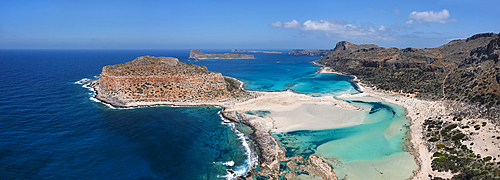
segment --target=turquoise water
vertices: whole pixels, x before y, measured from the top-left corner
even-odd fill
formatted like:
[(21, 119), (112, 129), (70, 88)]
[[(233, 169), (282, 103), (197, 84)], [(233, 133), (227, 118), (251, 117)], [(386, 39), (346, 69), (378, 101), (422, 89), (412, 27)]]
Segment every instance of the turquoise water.
[[(277, 139), (281, 143), (287, 148), (287, 156), (316, 154), (320, 153), (321, 155), (347, 161), (363, 159), (376, 159), (397, 152), (401, 152), (404, 148), (401, 143), (401, 138), (403, 138), (406, 130), (405, 126), (399, 126), (399, 133), (389, 136), (383, 131), (393, 124), (403, 123), (408, 121), (404, 118), (404, 110), (389, 104), (378, 102), (362, 102), (358, 101), (353, 104), (362, 103), (371, 106), (370, 111), (366, 112), (368, 123), (349, 127), (321, 130), (302, 130), (273, 134)], [(333, 142), (342, 140), (350, 137), (350, 141), (340, 145), (345, 148), (321, 149), (321, 147)]]
[[(286, 148), (286, 156), (302, 155), (305, 156), (312, 154), (328, 159), (330, 164), (335, 167), (338, 176), (343, 177), (347, 174), (352, 179), (364, 179), (359, 177), (367, 173), (366, 171), (356, 172), (350, 170), (342, 171), (357, 163), (358, 168), (370, 168), (372, 175), (379, 175), (379, 172), (373, 170), (370, 165), (376, 164), (379, 159), (389, 159), (389, 163), (399, 161), (393, 158), (403, 156), (407, 162), (401, 164), (407, 166), (409, 170), (391, 174), (395, 178), (387, 177), (383, 179), (401, 179), (409, 178), (412, 170), (416, 170), (416, 166), (413, 161), (413, 157), (407, 153), (406, 146), (406, 133), (408, 129), (409, 121), (405, 117), (406, 112), (404, 108), (389, 103), (379, 102), (351, 101), (352, 105), (357, 105), (361, 107), (371, 107), (366, 112), (366, 118), (364, 124), (341, 128), (318, 130), (300, 130), (273, 134), (280, 144)], [(388, 172), (403, 168), (396, 166), (383, 168), (378, 164), (378, 168)], [(364, 162), (359, 165), (359, 161)]]
[(321, 68), (310, 62), (321, 59), (320, 57), (300, 56), (281, 54), (254, 54), (256, 59), (210, 59), (199, 61), (188, 60), (187, 62), (205, 66), (210, 70), (220, 72), (224, 75), (236, 78), (245, 82), (244, 88), (248, 90), (257, 91), (284, 91), (290, 89), (296, 92), (317, 96), (342, 93), (356, 93), (360, 92), (355, 87), (353, 78), (349, 76), (343, 76), (329, 73), (321, 74), (315, 74)]

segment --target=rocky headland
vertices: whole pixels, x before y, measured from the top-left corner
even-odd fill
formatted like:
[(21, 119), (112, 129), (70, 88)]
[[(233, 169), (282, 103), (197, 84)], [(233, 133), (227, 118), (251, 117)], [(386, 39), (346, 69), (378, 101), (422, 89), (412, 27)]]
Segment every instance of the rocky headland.
[(316, 50), (298, 49), (294, 49), (291, 51), (287, 52), (287, 54), (292, 55), (297, 55), (314, 56), (324, 56), (328, 55), (328, 53), (332, 50), (326, 50), (328, 49), (322, 50)]
[(258, 51), (248, 50), (236, 49), (232, 49), (231, 52), (246, 53), (265, 53), (278, 54), (282, 54), (282, 52), (270, 51)]
[(99, 79), (91, 82), (91, 86), (96, 92), (95, 98), (116, 107), (131, 107), (157, 105), (194, 105), (213, 104), (217, 105), (226, 102), (235, 102), (247, 99), (250, 97), (257, 96), (256, 93), (247, 92), (242, 90), (242, 82), (230, 77), (224, 77), (219, 73), (207, 70), (207, 67), (180, 62), (176, 58), (168, 57), (161, 57), (143, 56), (122, 64), (104, 66)]
[(254, 56), (252, 55), (240, 54), (232, 54), (228, 53), (220, 54), (206, 54), (199, 50), (192, 50), (191, 49), (189, 58), (192, 59), (200, 60), (209, 59), (254, 59)]

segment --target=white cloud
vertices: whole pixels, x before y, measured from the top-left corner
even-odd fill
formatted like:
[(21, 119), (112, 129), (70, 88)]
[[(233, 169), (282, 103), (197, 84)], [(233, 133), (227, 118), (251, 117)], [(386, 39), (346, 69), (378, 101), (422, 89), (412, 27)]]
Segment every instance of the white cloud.
[(293, 20), (290, 22), (284, 22), (283, 25), (284, 28), (299, 28), (300, 26), (298, 21), (297, 20)]
[(360, 25), (343, 21), (338, 21), (327, 19), (323, 20), (308, 20), (301, 24), (297, 20), (293, 20), (290, 22), (284, 22), (282, 23), (278, 21), (270, 24), (270, 26), (277, 27), (289, 28), (298, 29), (303, 32), (323, 32), (327, 36), (334, 35), (343, 38), (349, 38), (354, 39), (363, 36), (366, 38), (379, 39), (389, 40), (392, 37), (389, 37), (390, 33), (388, 28), (384, 26), (376, 27), (369, 23), (367, 24)]
[(415, 20), (410, 20), (405, 23), (408, 24), (413, 24), (416, 22), (415, 21), (419, 23), (442, 23), (442, 24), (450, 22), (455, 22), (459, 20), (455, 19), (450, 19), (450, 14), (448, 10), (447, 9), (443, 9), (443, 10), (439, 12), (429, 11), (425, 11), (421, 12), (413, 11), (408, 17)]
[(277, 22), (270, 23), (269, 26), (275, 27), (279, 27), (283, 26), (283, 23), (279, 21), (275, 21)]

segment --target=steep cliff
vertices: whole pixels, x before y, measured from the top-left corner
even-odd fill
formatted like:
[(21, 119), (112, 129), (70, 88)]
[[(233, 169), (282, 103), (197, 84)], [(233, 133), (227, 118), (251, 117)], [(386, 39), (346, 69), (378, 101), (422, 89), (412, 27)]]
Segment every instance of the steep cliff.
[(206, 54), (199, 50), (192, 50), (191, 49), (189, 58), (192, 59), (200, 60), (207, 59), (254, 59), (254, 56), (252, 55), (238, 54), (231, 54), (227, 53), (223, 54)]
[(103, 67), (100, 79), (91, 83), (91, 85), (96, 91), (96, 98), (113, 105), (123, 107), (130, 106), (134, 102), (193, 102), (216, 101), (232, 97), (235, 93), (241, 90), (238, 82), (230, 78), (227, 78), (216, 72), (208, 71), (206, 67), (180, 62), (176, 58), (166, 57), (158, 57), (144, 56), (123, 64), (111, 65)]
[(485, 109), (486, 113), (474, 113), (482, 117), (499, 117), (498, 109), (500, 105), (500, 64), (498, 59), (500, 52), (500, 39), (499, 34), (492, 33), (476, 34), (466, 39), (454, 40), (440, 47), (420, 49), (416, 48), (386, 48), (375, 45), (357, 45), (344, 41), (337, 43), (336, 47), (326, 56), (315, 63), (330, 67), (337, 71), (355, 75), (366, 81), (366, 83), (373, 85), (381, 89), (413, 94), (423, 99), (445, 99), (455, 102), (461, 102), (471, 104), (481, 109)]

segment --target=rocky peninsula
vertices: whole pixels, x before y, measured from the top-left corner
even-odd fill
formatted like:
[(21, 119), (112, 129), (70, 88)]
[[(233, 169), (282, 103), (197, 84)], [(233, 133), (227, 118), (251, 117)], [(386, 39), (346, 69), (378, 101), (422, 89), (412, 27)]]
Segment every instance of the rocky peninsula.
[(192, 50), (191, 49), (189, 58), (192, 59), (200, 60), (209, 59), (254, 59), (254, 55), (237, 54), (223, 53), (225, 54), (206, 54), (199, 50)]
[(192, 105), (213, 104), (218, 105), (228, 101), (237, 102), (246, 98), (256, 96), (256, 93), (245, 92), (241, 89), (242, 83), (234, 78), (224, 77), (219, 73), (207, 70), (207, 67), (180, 62), (176, 58), (168, 57), (160, 57), (145, 56), (139, 57), (132, 61), (121, 64), (104, 66), (98, 80), (92, 81), (90, 85), (96, 92), (95, 98), (116, 107), (131, 107), (157, 105)]
[(267, 53), (276, 54), (280, 54), (283, 52), (269, 51), (258, 51), (248, 50), (236, 49), (232, 49), (231, 52), (246, 53)]

